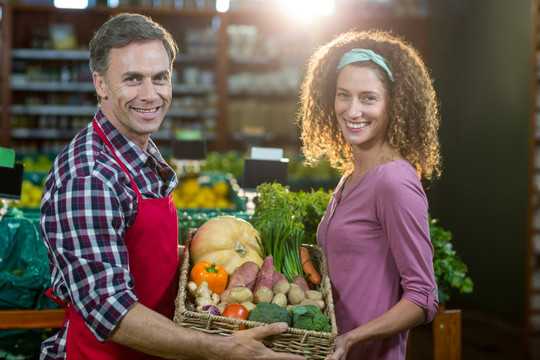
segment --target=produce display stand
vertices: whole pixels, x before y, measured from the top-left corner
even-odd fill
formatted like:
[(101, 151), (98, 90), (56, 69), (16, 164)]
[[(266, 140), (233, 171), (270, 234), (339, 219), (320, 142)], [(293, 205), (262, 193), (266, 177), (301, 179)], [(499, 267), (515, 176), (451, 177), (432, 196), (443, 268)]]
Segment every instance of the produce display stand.
[(62, 324), (64, 316), (64, 309), (45, 309), (41, 310), (10, 310), (0, 311), (0, 330), (15, 329), (35, 329), (56, 328), (60, 328)]
[[(42, 310), (0, 310), (0, 329), (4, 330), (11, 329), (28, 329), (51, 328), (60, 328), (64, 317), (64, 309), (44, 309)], [(21, 184), (23, 180), (23, 175), (24, 167), (22, 164), (14, 163), (15, 152), (0, 148), (1, 153), (0, 166), (0, 199), (4, 204), (0, 212), (0, 222), (7, 211), (7, 205), (9, 201), (20, 200), (21, 190)], [(12, 158), (11, 161), (6, 161), (7, 157)]]
[(462, 349), (461, 346), (461, 310), (448, 310), (442, 309), (435, 317), (432, 323), (433, 345), (433, 360), (461, 360)]
[(462, 360), (462, 345), (461, 340), (462, 336), (461, 327), (461, 309), (456, 309), (446, 310), (444, 304), (439, 304), (439, 311), (435, 316), (431, 324), (427, 324), (410, 330), (408, 339), (406, 360), (426, 359), (439, 360)]

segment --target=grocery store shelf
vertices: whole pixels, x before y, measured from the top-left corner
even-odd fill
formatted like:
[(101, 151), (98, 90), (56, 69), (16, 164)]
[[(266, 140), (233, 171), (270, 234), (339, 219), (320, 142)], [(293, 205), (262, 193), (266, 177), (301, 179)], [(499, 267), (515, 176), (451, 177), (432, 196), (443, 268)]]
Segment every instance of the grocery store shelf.
[(12, 81), (11, 89), (17, 91), (32, 91), (55, 92), (94, 92), (95, 90), (94, 84), (91, 82), (16, 82)]
[(215, 109), (181, 109), (177, 108), (175, 109), (169, 109), (167, 113), (168, 118), (169, 117), (187, 117), (185, 118), (192, 117), (213, 117), (217, 116), (217, 113)]
[(207, 94), (216, 92), (216, 90), (215, 86), (211, 85), (197, 85), (177, 84), (173, 84), (173, 93), (178, 93), (201, 94)]
[(12, 49), (12, 57), (15, 59), (25, 59), (48, 60), (76, 60), (87, 61), (89, 58), (89, 54), (88, 50), (63, 50), (41, 49)]
[(65, 115), (82, 116), (86, 115), (89, 116), (93, 116), (98, 108), (94, 105), (88, 105), (84, 106), (76, 105), (40, 105), (36, 106), (18, 105), (12, 105), (11, 110), (11, 114), (18, 115), (59, 115), (57, 116)]
[(275, 89), (261, 89), (239, 90), (233, 90), (229, 89), (228, 92), (230, 96), (241, 97), (255, 97), (259, 96), (264, 97), (270, 96), (275, 97), (291, 99), (295, 99), (299, 96), (297, 91), (289, 91), (285, 89), (282, 91), (278, 91)]
[(200, 55), (182, 54), (178, 54), (176, 58), (175, 59), (175, 63), (214, 63), (216, 60), (216, 55)]
[[(58, 82), (38, 81), (34, 82), (30, 81), (14, 81), (12, 78), (11, 89), (15, 91), (31, 91), (54, 92), (94, 92), (95, 88), (93, 82)], [(173, 87), (173, 93), (188, 94), (207, 94), (215, 92), (215, 86), (211, 85), (206, 86), (200, 85), (174, 84)]]
[(13, 128), (11, 131), (12, 138), (17, 139), (48, 139), (46, 140), (55, 139), (65, 139), (74, 137), (80, 130), (64, 130), (45, 128), (34, 129), (24, 128)]
[[(151, 139), (160, 141), (173, 140), (174, 136), (174, 135), (171, 131), (163, 130), (159, 130), (151, 135)], [(203, 135), (206, 140), (216, 140), (218, 135), (214, 132), (205, 132)]]

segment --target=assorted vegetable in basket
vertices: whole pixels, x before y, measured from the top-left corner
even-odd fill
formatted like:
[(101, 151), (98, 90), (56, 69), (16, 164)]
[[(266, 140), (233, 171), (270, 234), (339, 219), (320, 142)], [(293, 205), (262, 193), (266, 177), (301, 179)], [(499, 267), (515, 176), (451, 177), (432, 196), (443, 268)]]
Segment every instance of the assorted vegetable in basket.
[[(309, 250), (301, 245), (297, 240), (302, 237), (294, 236), (283, 227), (278, 227), (289, 235), (274, 238), (280, 241), (260, 240), (261, 235), (249, 222), (226, 215), (210, 220), (202, 225), (195, 234), (190, 244), (190, 249), (193, 263), (190, 273), (190, 280), (187, 287), (191, 302), (196, 311), (208, 312), (217, 315), (247, 319), (250, 313), (249, 320), (267, 323), (282, 321), (289, 318), (286, 322), (294, 326), (292, 311), (296, 306), (316, 308), (321, 314), (320, 319), (325, 319), (325, 326), (309, 327), (303, 324), (303, 329), (317, 331), (331, 331), (331, 327), (327, 316), (322, 313), (326, 307), (323, 294), (314, 287), (321, 282), (321, 277), (311, 260)], [(266, 310), (274, 309), (262, 315), (261, 306)], [(315, 313), (304, 309), (302, 313)], [(276, 257), (281, 260), (278, 264), (274, 261)], [(234, 304), (243, 306), (230, 307)], [(304, 273), (303, 267), (309, 270)], [(297, 315), (299, 310), (294, 310)], [(277, 269), (283, 270), (284, 274)]]
[[(225, 335), (244, 329), (269, 323), (286, 321), (290, 328), (284, 333), (264, 343), (273, 350), (300, 354), (309, 359), (323, 359), (332, 352), (337, 334), (330, 283), (322, 250), (315, 245), (303, 243), (304, 238), (302, 226), (295, 218), (290, 207), (285, 211), (283, 206), (274, 212), (256, 216), (248, 221), (229, 215), (222, 215), (206, 221), (199, 227), (188, 233), (180, 283), (180, 289), (176, 304), (175, 321), (181, 325), (207, 332)], [(220, 271), (227, 274), (219, 278)], [(272, 204), (268, 209), (277, 209)], [(225, 286), (222, 280), (226, 277)]]

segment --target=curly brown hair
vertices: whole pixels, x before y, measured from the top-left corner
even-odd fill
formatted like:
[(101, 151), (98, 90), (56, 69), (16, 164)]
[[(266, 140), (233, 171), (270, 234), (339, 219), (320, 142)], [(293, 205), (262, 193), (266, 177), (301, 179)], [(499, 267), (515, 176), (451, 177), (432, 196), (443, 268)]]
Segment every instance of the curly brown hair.
[(421, 179), (430, 180), (440, 177), (441, 168), (440, 146), (438, 137), (439, 119), (438, 106), (432, 80), (423, 61), (414, 47), (391, 33), (377, 30), (361, 31), (352, 30), (338, 36), (316, 50), (309, 60), (301, 87), (300, 108), (297, 121), (301, 128), (302, 150), (306, 163), (312, 166), (325, 156), (331, 165), (342, 173), (350, 173), (353, 167), (352, 147), (345, 139), (337, 122), (334, 107), (337, 77), (337, 66), (343, 54), (354, 48), (370, 49), (385, 58), (387, 63), (393, 74), (394, 83), (385, 76), (384, 86), (389, 90), (388, 116), (389, 120), (386, 136), (391, 148), (415, 167)]

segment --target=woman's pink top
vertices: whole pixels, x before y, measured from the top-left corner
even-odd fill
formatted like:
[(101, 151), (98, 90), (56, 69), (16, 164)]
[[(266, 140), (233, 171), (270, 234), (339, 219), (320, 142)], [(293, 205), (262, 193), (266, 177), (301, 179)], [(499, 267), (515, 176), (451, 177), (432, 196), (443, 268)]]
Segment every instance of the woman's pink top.
[[(345, 177), (341, 180), (333, 194), (318, 230), (318, 242), (327, 257), (329, 275), (333, 288), (333, 296), (336, 318), (340, 335), (364, 324), (386, 312), (401, 299), (407, 299), (426, 310), (429, 323), (438, 311), (437, 289), (433, 268), (433, 249), (430, 239), (428, 217), (428, 202), (421, 183), (413, 166), (405, 160), (395, 160), (372, 169), (340, 199)], [(405, 359), (407, 330), (391, 337), (354, 346), (349, 353), (347, 359)]]

